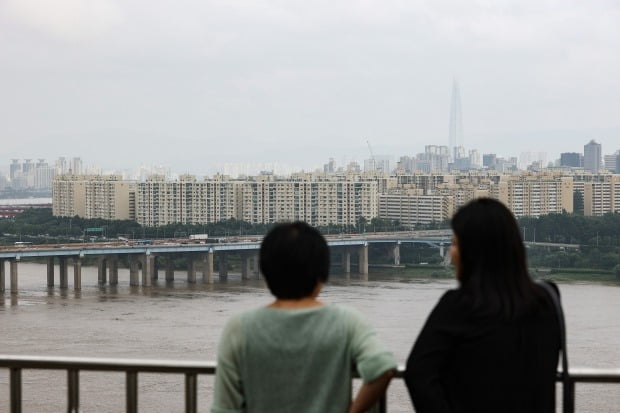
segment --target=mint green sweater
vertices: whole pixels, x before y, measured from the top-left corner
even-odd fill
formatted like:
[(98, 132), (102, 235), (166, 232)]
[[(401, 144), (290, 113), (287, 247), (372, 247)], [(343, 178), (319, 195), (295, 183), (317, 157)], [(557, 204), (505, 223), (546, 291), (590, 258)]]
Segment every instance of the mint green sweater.
[(279, 309), (267, 307), (244, 313), (231, 319), (225, 328), (219, 345), (214, 398), (211, 413), (249, 412), (284, 412), (307, 413), (346, 412), (351, 402), (351, 389), (352, 369), (356, 367), (364, 382), (370, 382), (397, 366), (393, 356), (380, 345), (373, 330), (359, 314), (350, 309), (333, 305), (299, 309)]

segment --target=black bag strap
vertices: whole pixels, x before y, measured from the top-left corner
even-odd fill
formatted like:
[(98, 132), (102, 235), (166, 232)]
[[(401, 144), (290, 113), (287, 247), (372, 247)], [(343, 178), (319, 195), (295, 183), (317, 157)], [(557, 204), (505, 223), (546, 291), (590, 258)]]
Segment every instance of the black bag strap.
[(555, 289), (548, 283), (543, 281), (542, 281), (537, 284), (545, 289), (554, 305), (559, 324), (561, 345), (562, 367), (561, 375), (563, 386), (563, 413), (574, 412), (574, 404), (573, 389), (569, 374), (566, 337), (566, 331), (564, 313), (561, 304), (559, 296)]

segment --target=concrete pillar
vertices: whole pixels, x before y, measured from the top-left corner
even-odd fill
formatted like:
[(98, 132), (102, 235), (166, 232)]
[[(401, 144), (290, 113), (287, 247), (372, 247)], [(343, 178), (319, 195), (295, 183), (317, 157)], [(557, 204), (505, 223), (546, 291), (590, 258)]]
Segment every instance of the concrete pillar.
[(173, 282), (174, 280), (174, 266), (173, 257), (171, 256), (167, 256), (166, 259), (166, 263), (165, 278), (166, 282)]
[(152, 286), (152, 277), (154, 265), (154, 261), (155, 257), (149, 253), (148, 255), (144, 255), (143, 259), (142, 276), (142, 287), (148, 287)]
[(192, 254), (188, 254), (188, 261), (187, 278), (187, 282), (190, 283), (196, 283), (196, 270), (195, 265), (194, 258)]
[(109, 273), (109, 279), (110, 285), (118, 285), (118, 258), (119, 257), (115, 256), (110, 258)]
[(60, 288), (64, 289), (68, 288), (68, 268), (67, 257), (63, 256), (59, 257), (59, 266)]
[(218, 256), (219, 266), (219, 277), (220, 281), (227, 281), (228, 275), (228, 266), (227, 253), (224, 252), (220, 252)]
[(102, 256), (101, 255), (98, 259), (98, 283), (101, 285), (105, 285), (107, 282), (107, 272), (106, 259)]
[(260, 274), (259, 255), (260, 254), (256, 253), (253, 258), (254, 264), (253, 263), (254, 274), (256, 278), (256, 279), (260, 279), (261, 275)]
[(4, 292), (5, 290), (5, 261), (1, 259), (0, 260), (0, 292)]
[(10, 285), (11, 293), (13, 294), (17, 294), (18, 290), (18, 261), (15, 259), (10, 259)]
[(212, 250), (211, 250), (202, 256), (203, 266), (203, 282), (208, 283), (213, 283), (213, 276), (214, 270), (213, 259), (213, 255), (214, 255)]
[(343, 270), (345, 274), (350, 274), (351, 270), (351, 264), (350, 260), (351, 254), (349, 250), (345, 249), (342, 255), (342, 262)]
[(139, 284), (139, 262), (138, 258), (134, 256), (130, 256), (129, 267), (130, 265), (130, 286), (138, 286)]
[(443, 254), (445, 254), (444, 247), (443, 243), (441, 243), (439, 249), (440, 256), (442, 257), (446, 256)]
[(394, 265), (400, 265), (400, 242), (397, 242), (393, 249)]
[(358, 248), (358, 270), (360, 274), (368, 274), (368, 245), (365, 245)]
[(241, 274), (242, 280), (246, 280), (249, 278), (250, 268), (250, 257), (246, 254), (242, 254), (241, 259)]
[(159, 261), (157, 258), (157, 256), (156, 255), (154, 261), (152, 279), (154, 280), (158, 280), (159, 270)]
[(73, 259), (74, 271), (74, 290), (81, 290), (81, 266), (82, 266), (80, 257), (74, 257)]
[(53, 287), (54, 285), (54, 257), (48, 257), (47, 260), (47, 286), (49, 287)]

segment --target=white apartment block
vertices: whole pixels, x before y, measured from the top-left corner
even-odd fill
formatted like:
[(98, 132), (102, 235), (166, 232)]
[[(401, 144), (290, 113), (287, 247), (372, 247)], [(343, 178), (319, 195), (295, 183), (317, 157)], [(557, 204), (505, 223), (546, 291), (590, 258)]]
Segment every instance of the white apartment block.
[(598, 216), (614, 212), (620, 212), (620, 175), (606, 175), (604, 181), (593, 181), (584, 183), (584, 215), (589, 216)]
[(252, 224), (262, 224), (285, 221), (301, 220), (315, 226), (330, 225), (355, 225), (362, 217), (368, 220), (377, 217), (378, 185), (376, 181), (339, 180), (298, 180), (286, 179), (282, 180), (247, 181), (242, 184), (241, 197), (241, 219)]
[(162, 226), (174, 223), (191, 224), (202, 224), (218, 222), (232, 218), (239, 218), (238, 200), (240, 184), (236, 181), (224, 180), (219, 178), (201, 181), (197, 181), (195, 177), (188, 175), (180, 176), (179, 181), (168, 181), (162, 176), (152, 176), (145, 182), (138, 182), (136, 192), (136, 221), (140, 224), (146, 226)]
[(88, 219), (127, 220), (135, 220), (133, 200), (135, 189), (135, 183), (128, 181), (122, 181), (120, 176), (114, 175), (70, 175), (57, 175), (53, 182), (52, 195), (53, 215), (68, 217), (77, 216)]
[(450, 218), (453, 214), (455, 210), (454, 196), (436, 195), (398, 194), (381, 194), (379, 197), (379, 218), (381, 218), (399, 221), (401, 225), (408, 227), (413, 227), (419, 224), (429, 224), (435, 222), (440, 222)]
[(506, 175), (501, 177), (498, 183), (490, 186), (489, 195), (501, 201), (518, 217), (528, 216), (537, 217), (552, 213), (573, 212), (573, 178), (547, 174), (520, 174), (518, 175)]

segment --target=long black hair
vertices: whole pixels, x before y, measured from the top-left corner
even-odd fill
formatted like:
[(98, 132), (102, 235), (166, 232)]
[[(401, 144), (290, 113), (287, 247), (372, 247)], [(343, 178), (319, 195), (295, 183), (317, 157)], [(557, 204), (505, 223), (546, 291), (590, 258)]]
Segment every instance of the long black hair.
[(473, 301), (475, 308), (488, 315), (500, 314), (509, 319), (514, 319), (530, 312), (539, 306), (537, 304), (545, 301), (528, 274), (525, 249), (516, 220), (510, 210), (499, 201), (489, 198), (480, 198), (470, 202), (457, 211), (452, 220), (451, 225), (458, 244), (461, 264), (459, 277), (461, 288)]

